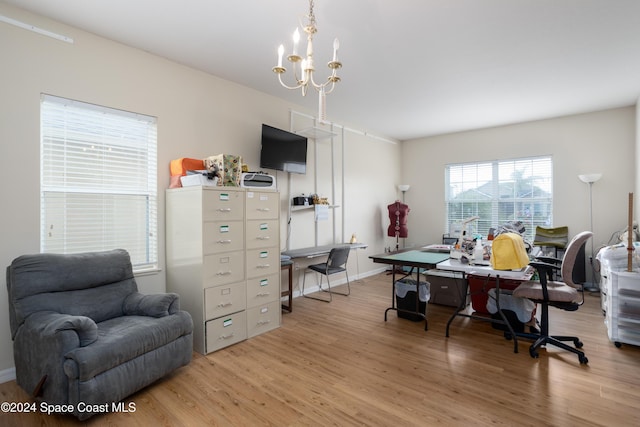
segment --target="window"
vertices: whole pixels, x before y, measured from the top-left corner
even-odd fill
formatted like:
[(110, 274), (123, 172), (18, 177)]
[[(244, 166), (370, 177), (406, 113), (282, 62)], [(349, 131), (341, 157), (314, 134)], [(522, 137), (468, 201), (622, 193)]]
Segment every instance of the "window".
[(552, 167), (552, 157), (539, 157), (522, 159), (446, 165), (445, 172), (446, 230), (451, 233), (452, 225), (477, 215), (479, 220), (469, 223), (467, 233), (487, 235), (490, 228), (499, 226), (510, 221), (522, 221), (525, 228), (525, 237), (532, 241), (536, 226), (553, 226)]
[(73, 253), (121, 248), (128, 250), (135, 272), (157, 269), (158, 252), (157, 243), (157, 129), (156, 118), (46, 95), (42, 95), (41, 103), (41, 252)]

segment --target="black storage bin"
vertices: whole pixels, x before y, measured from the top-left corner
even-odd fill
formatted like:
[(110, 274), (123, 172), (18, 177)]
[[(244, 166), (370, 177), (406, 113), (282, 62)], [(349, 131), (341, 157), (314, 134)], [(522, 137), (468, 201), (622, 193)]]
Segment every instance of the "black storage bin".
[[(506, 289), (500, 289), (500, 304), (504, 315), (514, 332), (519, 333), (524, 332), (526, 324), (530, 321), (534, 319), (536, 310), (536, 305), (531, 301), (521, 298), (515, 298), (511, 295), (511, 291)], [(490, 313), (492, 318), (498, 320), (503, 320), (500, 314), (497, 310), (497, 305), (495, 301), (496, 289), (492, 288), (487, 291), (487, 297), (486, 310)], [(507, 325), (500, 323), (492, 323), (493, 328), (504, 331), (508, 331)], [(527, 322), (522, 322), (518, 316), (527, 318)], [(499, 285), (502, 287), (502, 278)]]
[[(521, 322), (518, 318), (515, 312), (511, 310), (501, 310), (515, 333), (520, 333), (524, 332), (525, 328), (525, 323)], [(499, 323), (492, 323), (492, 328), (504, 331), (508, 331), (507, 325)], [(491, 315), (492, 318), (498, 320), (502, 320), (500, 313), (496, 312)]]
[[(416, 313), (416, 280), (403, 279), (395, 282), (395, 290), (396, 306), (398, 309), (397, 314), (399, 318), (407, 319), (413, 321), (420, 321), (425, 318)], [(420, 282), (419, 313), (426, 315), (426, 306), (430, 296), (429, 293), (429, 282)], [(402, 310), (410, 311), (409, 312), (401, 311)]]

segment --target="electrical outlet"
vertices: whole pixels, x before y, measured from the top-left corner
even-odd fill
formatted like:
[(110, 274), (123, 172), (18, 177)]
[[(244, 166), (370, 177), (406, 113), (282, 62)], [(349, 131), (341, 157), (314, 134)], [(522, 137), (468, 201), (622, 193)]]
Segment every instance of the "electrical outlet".
[(295, 270), (299, 270), (300, 268), (300, 267), (299, 263), (294, 263), (294, 268)]

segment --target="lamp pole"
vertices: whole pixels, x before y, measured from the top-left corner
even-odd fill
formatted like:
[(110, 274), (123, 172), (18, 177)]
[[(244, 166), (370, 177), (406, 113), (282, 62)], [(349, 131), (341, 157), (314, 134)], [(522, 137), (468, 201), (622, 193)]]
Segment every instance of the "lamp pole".
[[(592, 190), (593, 183), (597, 181), (602, 177), (602, 173), (593, 173), (591, 174), (584, 174), (578, 176), (581, 181), (587, 183), (589, 186), (589, 202), (590, 226), (590, 230), (595, 236), (593, 224), (593, 213)], [(600, 292), (599, 286), (595, 283), (595, 276), (594, 259), (595, 255), (594, 250), (594, 238), (592, 235), (591, 242), (591, 251), (590, 262), (592, 273), (591, 282), (590, 286), (587, 286), (587, 283), (583, 284), (583, 290), (590, 292)]]

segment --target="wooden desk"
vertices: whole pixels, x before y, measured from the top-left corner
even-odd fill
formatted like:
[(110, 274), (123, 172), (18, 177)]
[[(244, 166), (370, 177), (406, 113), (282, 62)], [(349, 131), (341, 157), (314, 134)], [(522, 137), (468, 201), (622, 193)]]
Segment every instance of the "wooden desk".
[[(393, 266), (392, 273), (392, 305), (385, 310), (385, 321), (387, 321), (387, 315), (390, 310), (400, 311), (415, 314), (425, 319), (425, 331), (428, 330), (428, 323), (425, 313), (421, 313), (419, 309), (419, 287), (421, 270), (435, 268), (437, 264), (449, 258), (449, 253), (442, 253), (430, 252), (422, 250), (402, 250), (394, 252), (371, 256), (369, 257), (373, 262), (387, 264)], [(409, 272), (403, 275), (400, 279), (412, 276), (414, 269), (416, 272), (416, 311), (408, 311), (396, 308), (395, 302), (396, 266), (401, 267), (411, 267)]]
[[(463, 279), (467, 276), (476, 276), (488, 279), (495, 278), (496, 288), (495, 298), (497, 311), (502, 319), (496, 319), (489, 317), (463, 313), (466, 308), (466, 295), (461, 300), (461, 304), (451, 316), (447, 322), (446, 331), (446, 337), (449, 337), (450, 326), (453, 320), (458, 316), (502, 324), (506, 326), (514, 343), (514, 353), (518, 353), (518, 347), (517, 336), (500, 307), (500, 278), (521, 281), (530, 280), (534, 270), (528, 266), (523, 269), (518, 271), (502, 270), (493, 270), (490, 266), (486, 266), (469, 264), (464, 264), (457, 260), (449, 259), (437, 264), (436, 268), (441, 270), (452, 271), (460, 273)], [(465, 293), (469, 293), (467, 284)]]

